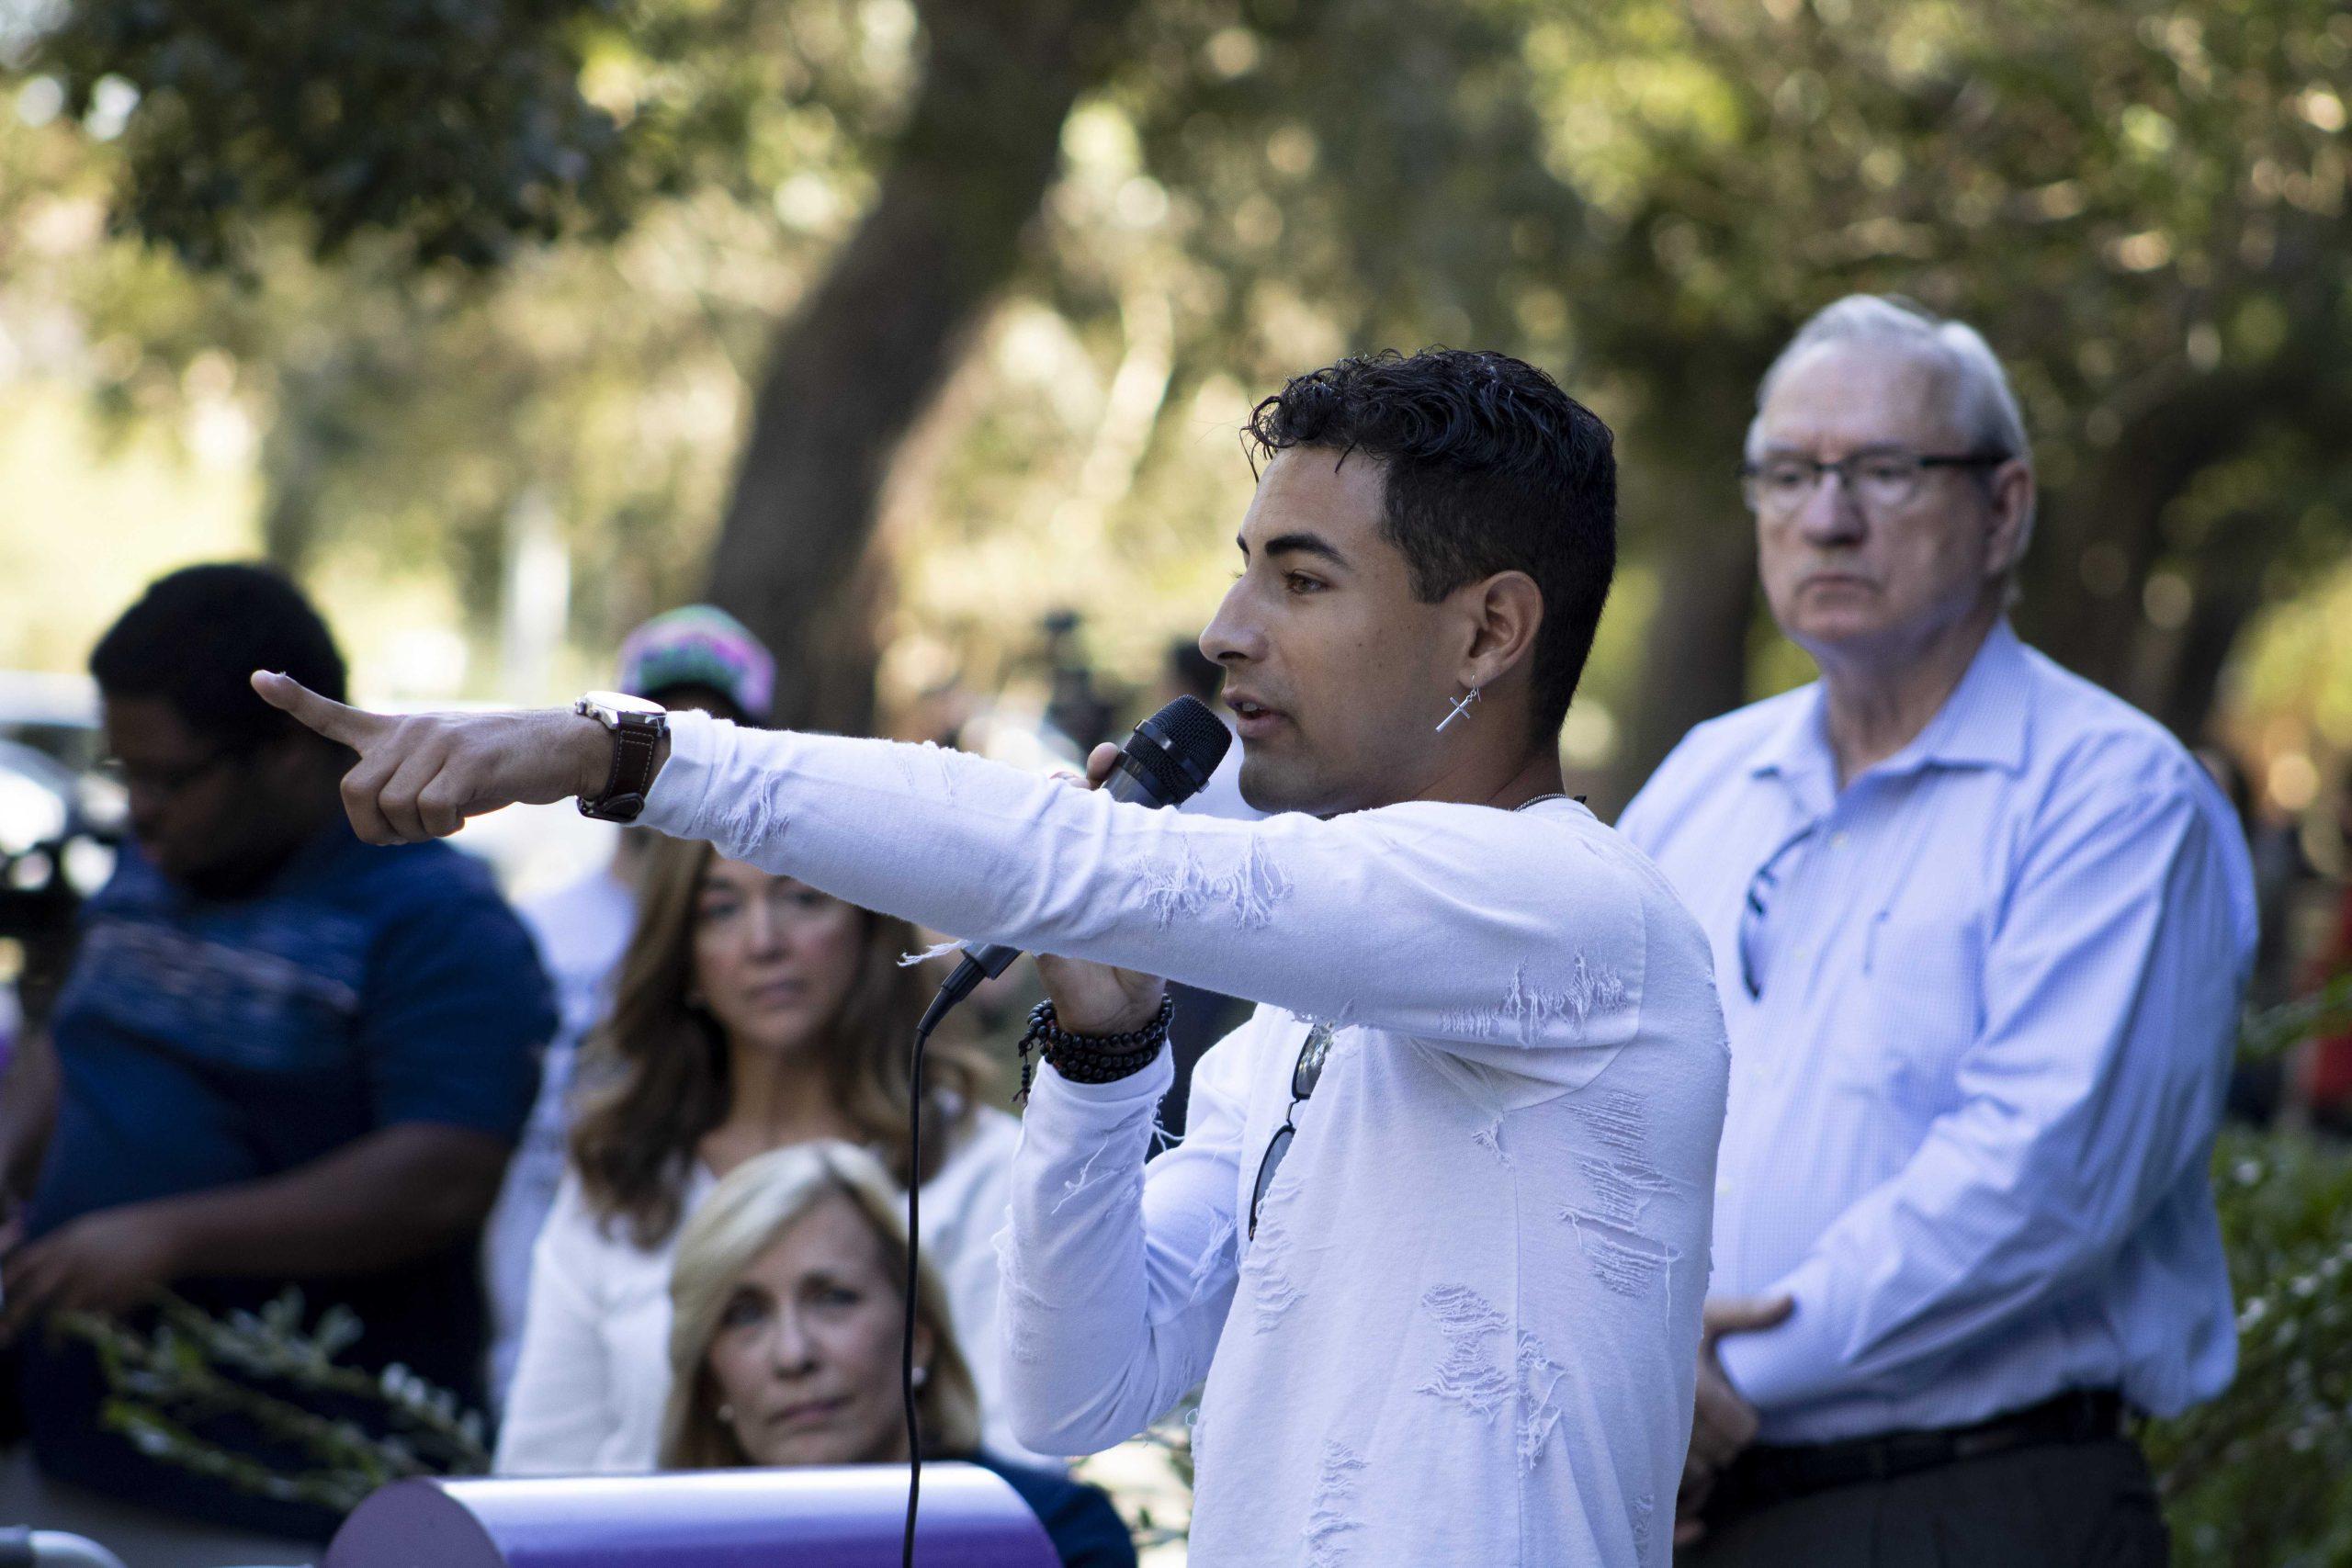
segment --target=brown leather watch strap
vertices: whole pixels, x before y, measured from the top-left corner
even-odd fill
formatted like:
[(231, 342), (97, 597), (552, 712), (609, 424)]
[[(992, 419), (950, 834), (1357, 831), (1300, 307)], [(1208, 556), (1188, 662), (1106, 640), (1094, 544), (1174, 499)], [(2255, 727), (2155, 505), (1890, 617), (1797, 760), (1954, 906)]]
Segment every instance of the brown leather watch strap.
[(641, 814), (654, 773), (661, 739), (666, 728), (659, 716), (624, 713), (611, 731), (614, 741), (614, 761), (604, 790), (593, 800), (582, 796), (578, 805), (582, 815), (622, 823), (633, 822)]

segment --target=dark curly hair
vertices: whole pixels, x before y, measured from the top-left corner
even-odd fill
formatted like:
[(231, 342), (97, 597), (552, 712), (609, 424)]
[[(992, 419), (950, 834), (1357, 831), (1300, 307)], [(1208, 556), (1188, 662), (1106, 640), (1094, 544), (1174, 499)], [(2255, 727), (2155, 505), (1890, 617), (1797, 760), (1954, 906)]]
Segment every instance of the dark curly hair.
[(1503, 570), (1523, 570), (1540, 590), (1545, 612), (1533, 654), (1532, 718), (1538, 741), (1556, 736), (1587, 661), (1615, 568), (1615, 479), (1612, 435), (1607, 425), (1538, 368), (1499, 353), (1431, 348), (1407, 357), (1393, 350), (1346, 359), (1293, 379), (1257, 406), (1242, 434), (1253, 458), (1304, 446), (1373, 456), (1385, 463), (1383, 536), (1406, 556), (1415, 594), (1430, 603), (1465, 584)]
[(346, 666), (324, 621), (298, 587), (272, 567), (244, 563), (219, 563), (187, 567), (155, 581), (102, 637), (88, 665), (102, 693), (116, 698), (161, 698), (195, 732), (234, 746), (250, 747), (283, 734), (304, 733), (297, 722), (263, 701), (249, 683), (255, 669), (283, 672), (334, 701), (345, 698)]

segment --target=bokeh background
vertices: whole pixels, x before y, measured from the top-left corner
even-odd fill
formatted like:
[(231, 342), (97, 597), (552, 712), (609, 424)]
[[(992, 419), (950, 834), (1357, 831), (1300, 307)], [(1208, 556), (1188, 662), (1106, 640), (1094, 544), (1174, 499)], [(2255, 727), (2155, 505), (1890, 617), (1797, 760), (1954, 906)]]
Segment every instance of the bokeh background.
[(1694, 720), (1807, 673), (1758, 616), (1733, 469), (1757, 372), (1798, 320), (1849, 289), (1895, 289), (1979, 323), (2013, 369), (2037, 440), (2047, 501), (2019, 621), (2033, 640), (2195, 737), (2238, 748), (2264, 808), (2294, 815), (2329, 795), (2352, 749), (2352, 258), (2346, 206), (2352, 14), (2325, 0), (2199, 5), (1829, 0), (1566, 6), (1509, 0), (393, 0), (357, 8), (304, 0), (0, 0), (0, 667), (67, 670), (145, 578), (200, 556), (266, 553), (322, 596), (371, 692), (542, 701), (604, 671), (620, 631), (654, 608), (709, 594), (786, 652), (779, 718), (858, 728), (906, 723), (926, 692), (1035, 678), (1041, 616), (1074, 605), (1090, 663), (1135, 685), (1215, 602), (1251, 477), (1232, 432), (1253, 399), (1342, 351), (1440, 343), (1508, 348), (1554, 370), (1622, 433), (1628, 565), (1567, 750), (1615, 798)]
[[(1625, 567), (1563, 749), (1579, 785), (1611, 810), (1689, 724), (1811, 674), (1761, 613), (1734, 471), (1758, 374), (1797, 321), (1849, 290), (1895, 290), (1975, 322), (2012, 369), (2037, 446), (2044, 504), (2017, 619), (2028, 638), (2161, 717), (2238, 782), (2252, 824), (2317, 887), (2344, 875), (2352, 727), (2352, 15), (2336, 0), (0, 0), (0, 670), (67, 672), (147, 579), (191, 559), (266, 555), (310, 586), (341, 633), (362, 693), (398, 702), (558, 700), (606, 677), (621, 633), (656, 609), (707, 597), (741, 615), (783, 658), (778, 722), (922, 736), (989, 705), (1043, 705), (1079, 674), (1109, 711), (1138, 702), (1221, 593), (1252, 479), (1235, 430), (1254, 400), (1341, 352), (1442, 344), (1508, 349), (1550, 369), (1620, 433)], [(2345, 1450), (2344, 1173), (2312, 1145), (2224, 1151), (2248, 1194), (2248, 1284), (2335, 1324), (2298, 1327), (2260, 1412), (2188, 1457), (2244, 1468), (2245, 1498)], [(2212, 1562), (2352, 1562), (2342, 1522), (2251, 1545), (2208, 1531)], [(2325, 899), (2285, 900), (2268, 1002), (2296, 990)]]

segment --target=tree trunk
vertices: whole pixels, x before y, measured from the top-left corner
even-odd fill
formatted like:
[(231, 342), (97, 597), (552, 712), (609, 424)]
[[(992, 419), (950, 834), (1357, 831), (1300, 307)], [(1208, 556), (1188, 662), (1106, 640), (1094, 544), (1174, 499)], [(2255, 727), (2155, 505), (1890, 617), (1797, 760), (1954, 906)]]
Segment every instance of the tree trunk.
[(873, 727), (875, 576), (855, 592), (888, 468), (904, 438), (944, 386), (992, 299), (1019, 263), (1022, 237), (1056, 174), (1062, 125), (1076, 98), (1109, 67), (1114, 37), (1136, 0), (930, 0), (920, 7), (928, 51), (920, 89), (870, 211), (775, 344), (711, 566), (711, 597), (767, 641), (779, 661), (775, 723), (856, 733)]
[(1626, 739), (1611, 773), (1611, 791), (1621, 809), (1690, 728), (1745, 703), (1749, 637), (1758, 596), (1754, 530), (1734, 522), (1719, 536), (1688, 528), (1660, 541), (1649, 558), (1658, 580), (1658, 598), (1645, 634), (1645, 655), (1638, 701), (1625, 728)]
[(261, 523), (265, 558), (291, 579), (301, 581), (314, 561), (325, 525), (324, 493), (336, 461), (352, 444), (345, 409), (351, 374), (348, 350), (341, 345), (323, 355), (283, 369), (260, 452), (264, 495)]
[[(2027, 593), (2018, 620), (2030, 641), (2068, 668), (2127, 697), (2154, 700), (2136, 688), (2134, 662), (2148, 626), (2142, 604), (2148, 576), (2165, 555), (2164, 514), (2203, 470), (2244, 449), (2265, 434), (2302, 423), (2320, 440), (2329, 440), (2321, 397), (2327, 367), (2322, 355), (2292, 351), (2254, 369), (2210, 373), (2189, 379), (2129, 419), (2118, 439), (2064, 491), (2045, 491), (2042, 519), (2026, 561)], [(2083, 569), (2092, 549), (2110, 551), (2114, 581), (2095, 586)]]
[(1621, 440), (1621, 548), (1637, 548), (1657, 581), (1657, 599), (1644, 637), (1645, 653), (1634, 700), (1602, 806), (1622, 807), (1692, 726), (1739, 706), (1747, 700), (1750, 641), (1759, 597), (1755, 525), (1742, 505), (1734, 473), (1753, 409), (1752, 390), (1782, 335), (1778, 322), (1766, 321), (1738, 342), (1677, 340), (1635, 333), (1613, 346), (1618, 360), (1648, 380), (1648, 392)]
[(2260, 574), (2248, 572), (2235, 577), (2196, 580), (2194, 605), (2187, 624), (2171, 641), (2160, 677), (2143, 695), (2145, 709), (2165, 723), (2186, 744), (2196, 746), (2212, 740), (2212, 719), (2223, 671), (2242, 631), (2262, 604)]

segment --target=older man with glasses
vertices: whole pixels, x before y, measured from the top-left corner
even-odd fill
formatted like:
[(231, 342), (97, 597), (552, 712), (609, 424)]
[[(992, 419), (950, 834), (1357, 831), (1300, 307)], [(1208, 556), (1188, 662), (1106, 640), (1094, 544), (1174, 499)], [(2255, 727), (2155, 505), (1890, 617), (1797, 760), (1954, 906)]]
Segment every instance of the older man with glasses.
[(2153, 721), (2022, 645), (2004, 616), (2032, 523), (2035, 482), (2018, 404), (1980, 335), (1895, 299), (1849, 297), (1808, 321), (1765, 377), (1742, 470), (1773, 615), (1820, 668), (1819, 682), (1699, 727), (1661, 766), (1619, 825), (1655, 859), (1709, 931), (1735, 1063), (1715, 1199), (1713, 1271), (1679, 1532), (1688, 1561), (1706, 1564), (2163, 1563), (2167, 1543), (2145, 1463), (2126, 1428), (2134, 1413), (2171, 1414), (2217, 1393), (2233, 1372), (2233, 1308), (2207, 1169), (2255, 929), (2248, 859), (2226, 806), (2189, 754)]

